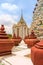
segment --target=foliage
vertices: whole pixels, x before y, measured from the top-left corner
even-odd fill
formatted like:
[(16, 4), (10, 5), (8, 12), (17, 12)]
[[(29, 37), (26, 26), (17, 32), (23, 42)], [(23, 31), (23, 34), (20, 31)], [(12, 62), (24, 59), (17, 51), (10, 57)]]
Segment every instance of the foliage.
[(1, 62), (0, 65), (5, 65), (5, 64)]
[(10, 34), (7, 35), (9, 36), (7, 37), (12, 38), (12, 35)]

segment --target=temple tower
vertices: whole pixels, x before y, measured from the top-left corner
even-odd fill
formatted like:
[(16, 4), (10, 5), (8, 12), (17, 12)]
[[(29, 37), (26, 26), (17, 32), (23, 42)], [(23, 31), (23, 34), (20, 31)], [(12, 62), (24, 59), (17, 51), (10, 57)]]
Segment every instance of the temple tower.
[(37, 4), (35, 6), (33, 13), (33, 19), (30, 30), (34, 30), (35, 34), (40, 38), (43, 38), (43, 0), (37, 0)]

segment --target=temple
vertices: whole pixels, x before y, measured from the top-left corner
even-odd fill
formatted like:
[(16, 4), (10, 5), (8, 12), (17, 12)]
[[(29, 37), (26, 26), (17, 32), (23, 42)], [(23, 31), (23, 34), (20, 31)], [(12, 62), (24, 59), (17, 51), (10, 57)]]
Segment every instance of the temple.
[(43, 0), (37, 0), (37, 4), (35, 6), (33, 13), (33, 21), (31, 25), (30, 31), (33, 30), (34, 30), (35, 33), (39, 39), (43, 39)]
[(29, 29), (23, 17), (23, 13), (21, 13), (21, 17), (18, 23), (13, 25), (13, 35), (15, 33), (18, 38), (18, 36), (21, 37), (23, 40), (25, 37), (26, 36), (29, 34)]

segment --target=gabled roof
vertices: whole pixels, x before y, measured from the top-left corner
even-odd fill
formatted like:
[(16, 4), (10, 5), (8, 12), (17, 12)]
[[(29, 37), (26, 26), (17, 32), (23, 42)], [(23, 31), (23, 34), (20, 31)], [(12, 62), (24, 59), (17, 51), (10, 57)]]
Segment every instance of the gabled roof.
[(21, 17), (18, 23), (18, 25), (23, 25), (23, 24), (27, 26), (25, 21), (23, 17), (23, 13), (21, 13)]

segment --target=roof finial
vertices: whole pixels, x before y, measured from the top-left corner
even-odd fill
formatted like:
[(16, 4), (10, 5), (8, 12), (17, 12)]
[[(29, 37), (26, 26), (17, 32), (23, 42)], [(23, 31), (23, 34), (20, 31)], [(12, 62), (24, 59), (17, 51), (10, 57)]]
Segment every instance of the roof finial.
[(23, 10), (21, 8), (21, 18), (23, 18)]

